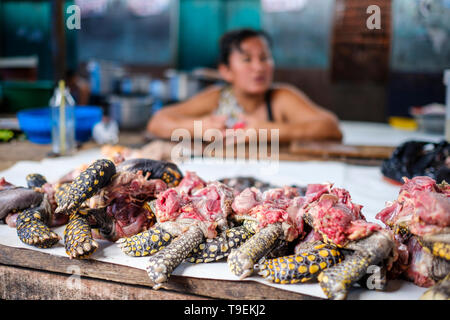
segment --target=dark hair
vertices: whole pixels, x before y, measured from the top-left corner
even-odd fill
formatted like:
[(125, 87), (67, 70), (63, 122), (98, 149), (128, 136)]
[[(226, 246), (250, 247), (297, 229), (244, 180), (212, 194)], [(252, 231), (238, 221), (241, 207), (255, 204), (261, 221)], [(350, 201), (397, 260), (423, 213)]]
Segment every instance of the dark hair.
[(272, 43), (271, 37), (263, 30), (255, 30), (246, 28), (244, 29), (239, 29), (230, 31), (224, 34), (220, 39), (220, 47), (219, 64), (223, 64), (228, 65), (229, 61), (229, 57), (233, 49), (237, 49), (240, 50), (241, 43), (246, 39), (256, 37), (260, 37), (264, 38), (268, 43), (270, 47)]

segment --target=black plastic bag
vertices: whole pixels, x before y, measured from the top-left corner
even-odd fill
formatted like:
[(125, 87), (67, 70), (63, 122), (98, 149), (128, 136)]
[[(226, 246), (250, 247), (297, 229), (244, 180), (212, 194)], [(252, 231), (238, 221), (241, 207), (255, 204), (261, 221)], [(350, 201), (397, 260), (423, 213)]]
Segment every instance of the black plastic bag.
[(443, 181), (450, 182), (450, 144), (444, 140), (439, 143), (435, 143), (423, 141), (408, 141), (396, 148), (389, 159), (383, 161), (381, 168), (382, 173), (386, 177), (394, 180), (403, 183), (402, 177), (412, 178), (416, 176), (428, 176), (434, 179), (438, 184)]

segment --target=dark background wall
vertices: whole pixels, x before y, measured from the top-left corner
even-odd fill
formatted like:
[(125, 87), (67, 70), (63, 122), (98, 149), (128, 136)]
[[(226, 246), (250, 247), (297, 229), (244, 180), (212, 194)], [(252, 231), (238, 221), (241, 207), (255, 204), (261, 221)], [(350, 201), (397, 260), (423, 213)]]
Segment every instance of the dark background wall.
[[(52, 28), (53, 18), (51, 1), (22, 1), (0, 0), (0, 56), (5, 57), (36, 55), (39, 59), (38, 78), (42, 80), (48, 80), (53, 79), (53, 54), (54, 42), (52, 41), (53, 33)], [(68, 67), (76, 68), (78, 59), (78, 47), (76, 41), (76, 31), (65, 29), (66, 43), (66, 63)], [(64, 13), (67, 7), (75, 3), (73, 0), (64, 2)]]

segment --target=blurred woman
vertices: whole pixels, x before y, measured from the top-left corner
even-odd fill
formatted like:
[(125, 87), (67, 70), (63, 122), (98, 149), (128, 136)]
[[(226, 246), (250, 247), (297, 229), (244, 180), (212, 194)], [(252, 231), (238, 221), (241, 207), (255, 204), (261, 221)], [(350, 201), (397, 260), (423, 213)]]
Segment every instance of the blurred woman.
[(339, 127), (337, 116), (317, 105), (298, 89), (288, 84), (273, 84), (274, 63), (270, 47), (271, 39), (265, 32), (248, 29), (241, 29), (225, 33), (220, 40), (220, 58), (218, 70), (222, 77), (226, 81), (227, 85), (215, 85), (208, 88), (187, 100), (170, 106), (165, 107), (155, 114), (149, 122), (147, 127), (148, 131), (157, 136), (164, 138), (170, 138), (172, 133), (175, 129), (182, 128), (189, 130), (192, 136), (194, 133), (194, 120), (201, 120), (203, 132), (211, 128), (222, 130), (229, 128), (279, 129), (279, 142), (286, 142), (297, 140), (342, 140), (342, 134)]

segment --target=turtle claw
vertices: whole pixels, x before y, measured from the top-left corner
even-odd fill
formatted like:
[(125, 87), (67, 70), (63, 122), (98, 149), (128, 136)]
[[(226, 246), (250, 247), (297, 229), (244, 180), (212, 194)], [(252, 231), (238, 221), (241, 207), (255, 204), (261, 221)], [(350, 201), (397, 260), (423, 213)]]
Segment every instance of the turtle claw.
[(92, 249), (93, 248), (91, 243), (84, 243), (83, 246), (84, 252), (90, 252)]
[(98, 243), (94, 240), (93, 240), (90, 227), (85, 217), (77, 214), (73, 214), (70, 218), (69, 222), (64, 232), (64, 240), (66, 252), (69, 255), (70, 259), (83, 259), (88, 258), (95, 252), (98, 247)]
[(246, 270), (245, 270), (239, 278), (241, 280), (245, 279), (247, 277), (251, 276), (253, 272), (253, 271), (248, 269)]
[(185, 259), (187, 255), (203, 241), (204, 237), (203, 231), (198, 226), (192, 226), (184, 233), (182, 237), (179, 237), (173, 241), (166, 247), (162, 250), (151, 256), (148, 263), (147, 272), (150, 279), (155, 285), (153, 288), (158, 289), (163, 283), (167, 281), (174, 269)]
[(346, 247), (346, 249), (356, 250), (352, 254), (345, 258), (345, 260), (338, 264), (321, 272), (318, 277), (319, 283), (323, 291), (329, 299), (341, 300), (346, 298), (349, 288), (366, 274), (369, 266), (378, 264), (388, 257), (393, 249), (394, 243), (388, 232), (378, 231), (365, 238), (354, 242), (350, 242)]
[(245, 278), (253, 273), (254, 265), (274, 247), (277, 241), (284, 232), (280, 223), (271, 224), (259, 231), (254, 235), (240, 247), (232, 250), (228, 257), (227, 261), (230, 271), (241, 279)]
[(98, 247), (98, 245), (96, 241), (91, 239), (85, 239), (83, 243), (74, 245), (69, 247), (69, 249), (66, 245), (66, 251), (69, 256), (70, 259), (84, 259), (88, 258), (95, 252)]
[(16, 224), (17, 234), (20, 240), (26, 244), (35, 246), (41, 248), (47, 248), (51, 247), (57, 243), (61, 238), (48, 227), (45, 223), (45, 213), (40, 211), (36, 209), (29, 209), (19, 213)]

